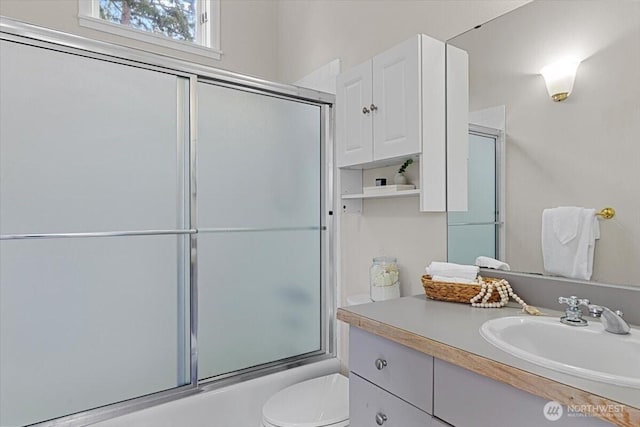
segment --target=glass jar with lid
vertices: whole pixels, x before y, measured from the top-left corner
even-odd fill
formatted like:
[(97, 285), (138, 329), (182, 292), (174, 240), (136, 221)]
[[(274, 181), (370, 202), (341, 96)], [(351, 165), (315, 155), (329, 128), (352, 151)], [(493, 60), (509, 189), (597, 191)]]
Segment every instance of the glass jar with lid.
[(392, 257), (381, 256), (373, 258), (373, 262), (370, 268), (370, 296), (373, 301), (381, 301), (400, 297), (399, 276), (399, 272), (396, 258)]

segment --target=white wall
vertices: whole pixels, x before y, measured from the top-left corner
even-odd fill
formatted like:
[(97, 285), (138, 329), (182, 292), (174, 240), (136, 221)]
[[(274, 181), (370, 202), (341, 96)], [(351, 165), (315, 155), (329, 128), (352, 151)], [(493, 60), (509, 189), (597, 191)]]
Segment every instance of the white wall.
[(342, 59), (342, 69), (346, 70), (416, 34), (424, 33), (442, 41), (528, 2), (524, 0), (431, 0), (427, 1), (415, 0), (280, 0), (278, 10), (278, 52), (279, 80), (286, 82), (293, 82), (336, 58)]
[(142, 42), (79, 26), (78, 19), (78, 0), (0, 0), (0, 15), (25, 22), (98, 40), (119, 44), (232, 71), (256, 76), (271, 80), (277, 80), (277, 1), (243, 0), (221, 0), (221, 38), (220, 42), (223, 53), (221, 60), (191, 54)]

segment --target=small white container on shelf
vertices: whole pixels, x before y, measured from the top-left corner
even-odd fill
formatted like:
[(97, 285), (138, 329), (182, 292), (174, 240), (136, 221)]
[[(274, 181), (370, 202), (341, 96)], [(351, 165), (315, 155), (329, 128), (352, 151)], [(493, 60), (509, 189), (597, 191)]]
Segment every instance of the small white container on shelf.
[(400, 297), (399, 277), (399, 271), (397, 265), (397, 259), (392, 257), (375, 257), (370, 268), (370, 292), (371, 300), (378, 301), (392, 299)]

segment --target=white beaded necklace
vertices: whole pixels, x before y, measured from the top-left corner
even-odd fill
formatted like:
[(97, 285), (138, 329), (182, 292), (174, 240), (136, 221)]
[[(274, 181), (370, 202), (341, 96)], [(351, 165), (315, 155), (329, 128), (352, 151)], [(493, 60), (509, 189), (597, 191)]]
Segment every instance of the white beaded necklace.
[[(525, 312), (535, 315), (542, 314), (536, 307), (530, 306), (523, 301), (513, 290), (508, 282), (504, 279), (494, 282), (485, 282), (481, 277), (477, 277), (481, 285), (480, 291), (477, 295), (470, 299), (470, 302), (473, 307), (488, 308), (497, 308), (505, 306), (508, 302), (510, 297), (520, 304)], [(500, 296), (500, 302), (488, 302), (493, 292), (494, 286)]]

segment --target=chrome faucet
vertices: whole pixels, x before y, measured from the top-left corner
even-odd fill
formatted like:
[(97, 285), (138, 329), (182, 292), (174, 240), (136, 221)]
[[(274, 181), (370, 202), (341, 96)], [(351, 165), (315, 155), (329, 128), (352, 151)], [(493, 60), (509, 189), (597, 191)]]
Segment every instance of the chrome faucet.
[(574, 295), (569, 297), (559, 297), (557, 301), (561, 304), (566, 304), (568, 305), (565, 311), (565, 316), (560, 317), (560, 321), (565, 324), (573, 326), (585, 326), (588, 324), (587, 320), (583, 319), (583, 313), (580, 307), (582, 305), (589, 306), (590, 302), (588, 299), (580, 299)]
[(589, 312), (592, 317), (600, 318), (603, 325), (606, 331), (616, 334), (629, 334), (630, 330), (630, 327), (626, 321), (622, 318), (623, 314), (621, 311), (617, 310), (615, 312), (604, 306), (594, 305), (589, 304), (588, 306)]
[(591, 316), (596, 318), (600, 318), (603, 325), (606, 331), (617, 334), (628, 334), (630, 331), (630, 327), (622, 317), (623, 313), (619, 311), (613, 311), (606, 307), (592, 304), (588, 299), (581, 299), (575, 296), (568, 297), (559, 297), (558, 302), (562, 304), (567, 304), (568, 306), (565, 311), (565, 315), (560, 318), (561, 323), (573, 326), (585, 326), (589, 323), (583, 317), (581, 306), (586, 306)]

